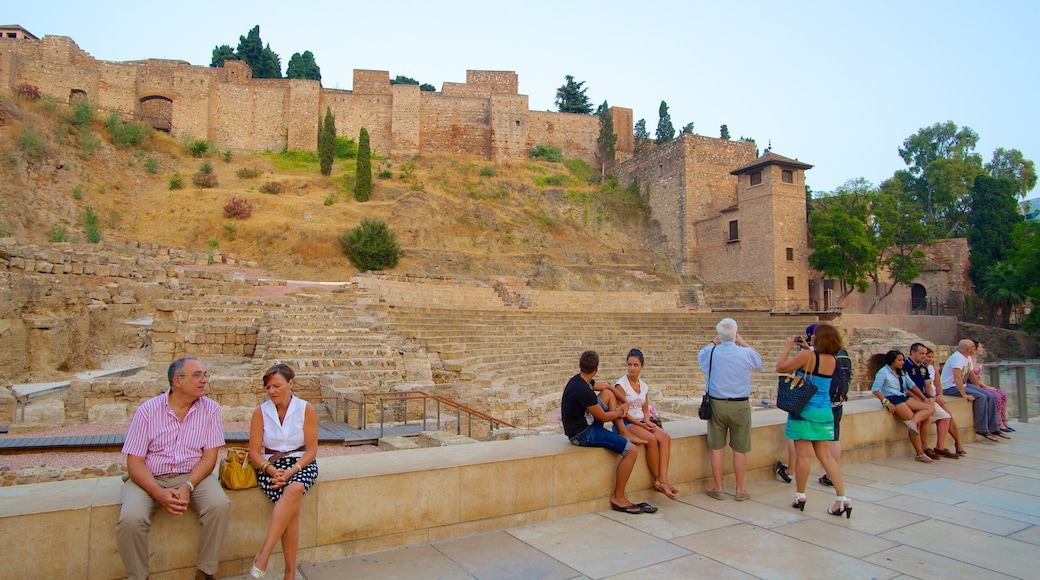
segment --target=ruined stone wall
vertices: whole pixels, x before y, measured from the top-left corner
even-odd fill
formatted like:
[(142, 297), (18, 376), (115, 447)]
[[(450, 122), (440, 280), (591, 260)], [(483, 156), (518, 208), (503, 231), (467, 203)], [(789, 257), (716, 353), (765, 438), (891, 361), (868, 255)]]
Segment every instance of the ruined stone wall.
[(490, 149), (493, 161), (504, 161), (524, 158), (528, 156), (530, 148), (527, 139), (529, 129), (528, 114), (528, 96), (515, 95), (493, 95), (491, 99), (490, 138)]
[(392, 122), (391, 133), (392, 145), (390, 150), (394, 157), (408, 159), (418, 154), (420, 149), (420, 101), (422, 92), (418, 85), (406, 84), (393, 85)]
[(488, 157), (488, 147), (490, 140), (490, 128), (488, 124), (490, 113), (488, 100), (438, 95), (431, 95), (421, 100), (420, 128), (421, 153), (431, 153), (440, 152)]

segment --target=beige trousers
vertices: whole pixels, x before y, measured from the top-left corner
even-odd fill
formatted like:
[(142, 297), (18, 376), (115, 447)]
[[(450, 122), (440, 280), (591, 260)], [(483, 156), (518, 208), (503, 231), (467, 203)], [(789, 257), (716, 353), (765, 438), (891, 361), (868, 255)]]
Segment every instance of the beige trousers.
[[(121, 508), (116, 527), (117, 546), (129, 580), (143, 580), (149, 575), (149, 542), (148, 537), (152, 515), (160, 506), (152, 497), (129, 479), (122, 484), (120, 495)], [(198, 514), (201, 527), (197, 556), (197, 568), (208, 574), (214, 574), (218, 568), (220, 553), (229, 518), (230, 502), (214, 473), (198, 484), (191, 494), (189, 506)], [(163, 475), (155, 478), (163, 488), (177, 488), (186, 481), (188, 473)]]

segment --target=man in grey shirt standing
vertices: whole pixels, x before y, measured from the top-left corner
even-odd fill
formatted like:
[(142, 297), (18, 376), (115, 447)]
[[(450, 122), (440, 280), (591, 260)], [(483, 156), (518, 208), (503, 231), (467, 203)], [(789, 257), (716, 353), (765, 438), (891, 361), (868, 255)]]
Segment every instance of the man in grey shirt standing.
[(737, 333), (737, 324), (732, 318), (725, 318), (716, 325), (717, 336), (698, 353), (698, 362), (708, 376), (707, 389), (713, 414), (707, 425), (707, 444), (711, 451), (710, 459), (715, 488), (706, 493), (711, 497), (722, 501), (723, 450), (727, 443), (727, 432), (733, 455), (733, 463), (736, 482), (735, 500), (740, 501), (751, 499), (744, 486), (746, 469), (746, 455), (751, 449), (751, 407), (749, 399), (751, 391), (751, 370), (762, 371), (762, 357)]

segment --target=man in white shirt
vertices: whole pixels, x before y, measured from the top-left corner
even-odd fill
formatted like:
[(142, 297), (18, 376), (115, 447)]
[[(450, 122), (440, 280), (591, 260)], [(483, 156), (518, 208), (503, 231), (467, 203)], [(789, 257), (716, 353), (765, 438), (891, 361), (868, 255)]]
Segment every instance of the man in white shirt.
[(975, 350), (974, 342), (968, 338), (958, 342), (958, 350), (949, 357), (940, 374), (940, 379), (944, 395), (953, 396), (960, 396), (973, 403), (974, 425), (977, 434), (991, 441), (995, 442), (999, 440), (995, 433), (999, 432), (998, 414), (996, 397), (980, 387), (968, 384), (967, 380), (971, 367), (971, 356)]

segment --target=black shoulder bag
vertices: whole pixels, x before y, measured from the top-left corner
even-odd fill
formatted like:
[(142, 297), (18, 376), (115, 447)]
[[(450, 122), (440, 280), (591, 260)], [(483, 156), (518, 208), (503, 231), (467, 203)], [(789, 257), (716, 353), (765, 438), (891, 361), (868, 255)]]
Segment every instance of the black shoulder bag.
[(698, 412), (699, 419), (708, 420), (712, 417), (712, 411), (710, 403), (710, 399), (708, 390), (710, 385), (710, 375), (713, 357), (713, 352), (717, 345), (712, 348), (709, 358), (709, 366), (706, 383), (705, 392), (703, 396)]

